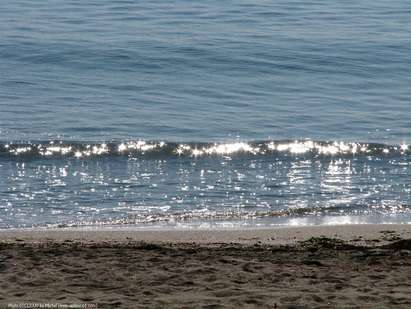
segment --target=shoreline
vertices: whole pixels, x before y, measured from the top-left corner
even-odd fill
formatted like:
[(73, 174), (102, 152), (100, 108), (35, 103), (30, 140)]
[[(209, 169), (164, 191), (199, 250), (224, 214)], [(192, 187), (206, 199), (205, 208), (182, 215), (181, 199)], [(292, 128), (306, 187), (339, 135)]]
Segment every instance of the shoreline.
[(118, 242), (141, 241), (152, 243), (192, 243), (201, 244), (224, 243), (235, 243), (247, 245), (258, 243), (269, 245), (292, 245), (298, 242), (307, 240), (312, 237), (338, 238), (344, 241), (361, 245), (379, 245), (393, 240), (411, 238), (411, 224), (346, 224), (344, 225), (320, 226), (292, 226), (251, 228), (243, 229), (239, 228), (217, 229), (180, 229), (170, 228), (150, 229), (127, 227), (99, 227), (48, 229), (20, 229), (0, 230), (0, 242), (13, 242), (17, 239), (26, 242), (45, 242), (49, 241), (60, 242), (67, 240), (86, 242)]

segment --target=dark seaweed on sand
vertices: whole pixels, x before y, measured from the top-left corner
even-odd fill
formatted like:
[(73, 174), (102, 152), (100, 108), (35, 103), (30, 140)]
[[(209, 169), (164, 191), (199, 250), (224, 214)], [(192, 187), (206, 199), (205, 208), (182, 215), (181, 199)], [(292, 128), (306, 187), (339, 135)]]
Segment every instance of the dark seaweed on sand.
[(324, 237), (313, 237), (309, 239), (308, 240), (299, 242), (298, 245), (302, 249), (310, 251), (314, 251), (323, 249), (342, 250), (346, 250), (359, 249), (363, 247), (349, 244), (342, 240), (341, 239)]

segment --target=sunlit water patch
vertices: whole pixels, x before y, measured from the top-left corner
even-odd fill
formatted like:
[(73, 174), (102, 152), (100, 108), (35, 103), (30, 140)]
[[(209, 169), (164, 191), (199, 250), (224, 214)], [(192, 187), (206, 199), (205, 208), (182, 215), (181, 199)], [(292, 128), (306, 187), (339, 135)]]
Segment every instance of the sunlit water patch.
[(46, 143), (4, 144), (0, 153), (0, 227), (95, 225), (166, 224), (199, 221), (255, 221), (274, 222), (280, 218), (310, 218), (352, 216), (382, 218), (405, 222), (409, 219), (411, 207), (411, 157), (408, 146), (337, 142), (305, 141), (232, 142), (228, 143), (178, 143), (146, 141), (133, 141), (102, 143), (67, 143), (58, 141)]
[(410, 153), (410, 146), (404, 143), (400, 145), (388, 145), (372, 143), (346, 142), (342, 141), (320, 142), (309, 140), (280, 141), (234, 142), (206, 143), (202, 142), (180, 143), (137, 140), (138, 141), (92, 143), (80, 142), (73, 142), (69, 143), (61, 141), (35, 142), (20, 143), (12, 142), (0, 144), (0, 156), (7, 157), (41, 158), (54, 157), (68, 157), (83, 158), (109, 156), (143, 156), (147, 158), (155, 156), (186, 156), (190, 157), (211, 156), (226, 156), (245, 155), (249, 156), (264, 155), (302, 155), (306, 154), (316, 156), (333, 156), (350, 155), (354, 156), (363, 155), (375, 156), (380, 155), (405, 155)]

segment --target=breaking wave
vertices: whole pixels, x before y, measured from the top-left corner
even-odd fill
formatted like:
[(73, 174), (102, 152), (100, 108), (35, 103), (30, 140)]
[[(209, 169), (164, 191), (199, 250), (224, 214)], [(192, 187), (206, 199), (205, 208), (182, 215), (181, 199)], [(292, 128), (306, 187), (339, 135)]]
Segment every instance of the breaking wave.
[(374, 143), (370, 143), (335, 141), (315, 141), (309, 140), (255, 141), (247, 142), (241, 141), (217, 143), (192, 142), (188, 143), (136, 140), (138, 141), (108, 142), (92, 142), (88, 143), (82, 142), (49, 141), (45, 142), (16, 142), (0, 143), (0, 157), (39, 157), (43, 158), (72, 157), (79, 159), (108, 156), (141, 156), (148, 157), (169, 156), (180, 157), (225, 156), (244, 155), (248, 156), (265, 155), (303, 155), (328, 156), (349, 155), (353, 156), (370, 155), (374, 156), (405, 155), (411, 153), (411, 146), (406, 144), (398, 145), (390, 145)]

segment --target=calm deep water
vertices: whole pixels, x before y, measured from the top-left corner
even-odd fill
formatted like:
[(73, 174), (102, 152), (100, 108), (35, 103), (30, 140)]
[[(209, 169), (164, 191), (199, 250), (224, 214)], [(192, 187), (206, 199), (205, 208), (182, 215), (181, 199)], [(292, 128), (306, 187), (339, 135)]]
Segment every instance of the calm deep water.
[(180, 226), (212, 226), (284, 224), (318, 224), (384, 222), (411, 223), (411, 21), (411, 3), (407, 1), (358, 0), (352, 1), (182, 1), (47, 0), (43, 1), (3, 0), (0, 7), (0, 228), (39, 226), (153, 224)]

